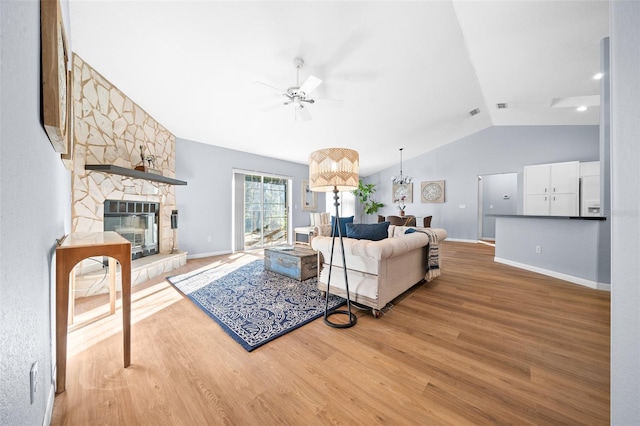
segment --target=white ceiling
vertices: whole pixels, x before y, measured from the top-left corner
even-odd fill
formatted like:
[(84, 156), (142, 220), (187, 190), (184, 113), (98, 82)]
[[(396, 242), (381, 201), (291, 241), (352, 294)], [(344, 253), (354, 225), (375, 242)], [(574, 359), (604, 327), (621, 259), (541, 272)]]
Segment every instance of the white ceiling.
[[(104, 1), (70, 0), (70, 35), (73, 50), (178, 137), (305, 164), (311, 151), (334, 146), (356, 149), (360, 152), (361, 174), (365, 176), (399, 163), (399, 148), (404, 147), (405, 160), (491, 126), (598, 124), (598, 106), (578, 114), (574, 108), (550, 108), (554, 98), (599, 95), (599, 83), (591, 78), (599, 70), (600, 40), (608, 35), (608, 1), (278, 1)], [(300, 81), (312, 74), (324, 80), (311, 97), (343, 100), (341, 104), (320, 99), (309, 106), (312, 121), (294, 121), (293, 106), (263, 110), (284, 100), (277, 92), (254, 82), (261, 81), (282, 89), (295, 85), (294, 57), (304, 58)], [(505, 102), (509, 108), (498, 110), (494, 104)], [(481, 112), (473, 117), (468, 113), (477, 107)]]

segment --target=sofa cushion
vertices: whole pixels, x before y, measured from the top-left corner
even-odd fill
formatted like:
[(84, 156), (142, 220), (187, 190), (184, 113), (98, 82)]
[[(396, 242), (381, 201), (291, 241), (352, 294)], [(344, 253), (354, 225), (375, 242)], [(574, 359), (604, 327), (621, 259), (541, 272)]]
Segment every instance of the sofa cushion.
[(374, 224), (362, 224), (346, 223), (346, 236), (350, 238), (377, 241), (387, 238), (388, 234), (388, 228), (391, 223), (386, 221)]
[[(354, 217), (355, 216), (351, 216), (347, 217), (340, 217), (339, 220), (339, 224), (340, 232), (343, 237), (346, 237), (346, 224), (349, 223), (353, 223)], [(335, 227), (335, 217), (331, 215), (332, 233), (332, 237), (335, 233), (335, 236), (339, 236), (338, 231)]]

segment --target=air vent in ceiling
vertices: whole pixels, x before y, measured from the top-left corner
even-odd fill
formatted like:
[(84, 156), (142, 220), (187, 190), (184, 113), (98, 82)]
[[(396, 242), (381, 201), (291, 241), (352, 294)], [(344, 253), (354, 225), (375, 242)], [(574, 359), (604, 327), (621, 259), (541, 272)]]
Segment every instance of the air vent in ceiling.
[(507, 103), (497, 103), (496, 106), (497, 109), (507, 109), (508, 106)]
[(473, 116), (479, 114), (480, 112), (479, 108), (477, 108), (469, 112), (470, 116)]

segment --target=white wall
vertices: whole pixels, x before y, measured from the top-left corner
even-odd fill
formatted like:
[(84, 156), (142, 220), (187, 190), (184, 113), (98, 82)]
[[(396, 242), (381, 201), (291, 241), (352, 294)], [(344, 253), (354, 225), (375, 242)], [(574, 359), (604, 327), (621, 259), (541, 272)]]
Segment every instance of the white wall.
[[(599, 228), (604, 221), (559, 218), (550, 216), (545, 218), (527, 217), (499, 217), (496, 221), (496, 240), (495, 257), (497, 261), (548, 275), (593, 288), (608, 289), (609, 281), (598, 282)], [(541, 252), (536, 254), (536, 246), (540, 246)]]
[[(0, 425), (38, 425), (43, 423), (52, 390), (52, 291), (55, 281), (55, 270), (52, 266), (56, 238), (62, 237), (70, 229), (70, 176), (61, 163), (60, 156), (54, 152), (41, 123), (40, 66), (40, 10), (38, 1), (1, 1), (0, 6), (1, 55), (0, 100), (0, 369)], [(34, 404), (30, 404), (29, 372), (32, 364), (37, 361), (39, 365), (38, 381), (39, 385)]]
[(612, 267), (611, 323), (611, 425), (640, 425), (640, 167), (640, 94), (640, 1), (615, 1), (611, 4), (611, 50), (611, 171), (612, 193), (611, 203)]
[[(177, 138), (176, 143), (176, 178), (189, 182), (187, 186), (176, 187), (176, 196), (179, 214), (178, 240), (180, 249), (188, 252), (188, 257), (227, 253), (232, 250), (232, 207), (231, 205), (233, 168), (279, 175), (291, 176), (293, 180), (292, 196), (293, 226), (309, 226), (309, 212), (302, 210), (301, 203), (302, 199), (301, 190), (302, 179), (308, 179), (308, 165), (289, 162)], [(318, 193), (318, 211), (324, 211), (325, 201), (324, 194)]]
[[(599, 156), (599, 137), (598, 126), (503, 126), (489, 128), (417, 157), (403, 162), (403, 174), (413, 177), (413, 203), (407, 206), (406, 213), (417, 217), (433, 215), (432, 227), (446, 228), (450, 239), (476, 240), (478, 233), (478, 193), (477, 175), (518, 172), (521, 176), (524, 165), (572, 161), (596, 161)], [(391, 193), (391, 177), (399, 172), (399, 167), (390, 168), (365, 178), (365, 182), (377, 184), (376, 200), (386, 204), (380, 215), (396, 214)], [(445, 203), (420, 203), (420, 181), (445, 180)], [(519, 182), (519, 192), (523, 184)]]

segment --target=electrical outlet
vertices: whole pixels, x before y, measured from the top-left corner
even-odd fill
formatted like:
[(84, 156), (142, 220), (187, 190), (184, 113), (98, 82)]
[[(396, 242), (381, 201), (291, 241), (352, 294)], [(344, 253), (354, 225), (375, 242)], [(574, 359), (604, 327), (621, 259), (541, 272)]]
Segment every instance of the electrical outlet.
[(35, 401), (35, 396), (37, 389), (38, 380), (37, 376), (38, 372), (38, 363), (37, 361), (32, 364), (30, 372), (30, 404), (33, 404)]
[(540, 245), (536, 245), (535, 248), (535, 250), (537, 254), (541, 254), (541, 247)]

